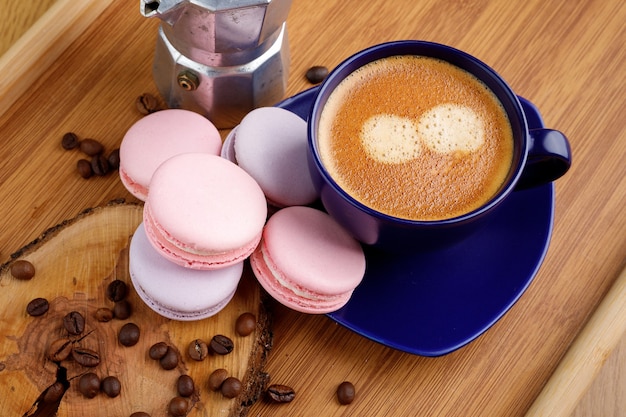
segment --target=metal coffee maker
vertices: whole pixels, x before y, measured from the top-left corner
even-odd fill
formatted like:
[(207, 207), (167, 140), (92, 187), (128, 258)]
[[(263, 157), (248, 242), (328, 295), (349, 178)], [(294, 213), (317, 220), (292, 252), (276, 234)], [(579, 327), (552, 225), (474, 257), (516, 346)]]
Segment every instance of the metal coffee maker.
[(182, 108), (203, 114), (219, 128), (231, 128), (238, 124), (245, 114), (257, 107), (273, 105), (285, 96), (290, 58), (287, 35), (286, 21), (292, 0), (140, 0), (142, 16), (161, 19), (154, 57), (153, 74), (156, 86), (170, 108)]

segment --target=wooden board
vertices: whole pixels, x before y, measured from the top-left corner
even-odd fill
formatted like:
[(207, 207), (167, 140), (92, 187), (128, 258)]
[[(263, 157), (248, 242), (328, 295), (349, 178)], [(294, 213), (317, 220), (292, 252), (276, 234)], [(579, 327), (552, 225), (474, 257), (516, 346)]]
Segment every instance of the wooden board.
[[(148, 412), (153, 416), (165, 416), (169, 400), (176, 395), (176, 380), (180, 374), (189, 374), (196, 382), (196, 395), (190, 397), (194, 407), (188, 416), (244, 416), (249, 406), (260, 396), (266, 379), (262, 369), (271, 344), (267, 315), (261, 299), (259, 287), (247, 270), (232, 301), (217, 315), (200, 321), (188, 322), (173, 321), (160, 316), (147, 307), (132, 289), (128, 271), (128, 241), (142, 218), (142, 206), (117, 202), (88, 211), (47, 231), (38, 239), (17, 253), (15, 259), (0, 268), (0, 331), (5, 341), (0, 346), (0, 367), (3, 391), (0, 402), (3, 415), (31, 415), (51, 417), (52, 414), (37, 414), (36, 400), (57, 378), (58, 365), (46, 358), (46, 350), (52, 341), (68, 335), (62, 324), (63, 316), (72, 311), (79, 311), (86, 319), (85, 331), (79, 345), (99, 352), (102, 361), (95, 368), (87, 368), (68, 358), (60, 363), (66, 370), (70, 385), (59, 404), (58, 417), (89, 416), (127, 416), (136, 411)], [(133, 308), (131, 318), (101, 323), (94, 318), (99, 307), (112, 307), (113, 303), (105, 297), (106, 286), (114, 279), (124, 280), (131, 288), (128, 298)], [(87, 372), (95, 372), (101, 379), (111, 374), (121, 380), (121, 396), (112, 399), (103, 394), (87, 400), (78, 390), (78, 377)], [(186, 354), (189, 343), (198, 338), (208, 341), (216, 334), (227, 335), (236, 346), (232, 353), (224, 356), (211, 355), (203, 361), (194, 361)], [(244, 383), (246, 393), (235, 399), (228, 399), (207, 387), (208, 375), (217, 368), (224, 368)], [(149, 347), (158, 342), (165, 342), (177, 350), (181, 359), (176, 369), (167, 371), (148, 356)], [(257, 329), (251, 336), (241, 337), (235, 332), (234, 325), (237, 317), (244, 312), (253, 312), (259, 320)], [(117, 335), (122, 325), (129, 322), (137, 323), (141, 331), (139, 343), (131, 347), (122, 346), (118, 341)], [(20, 259), (29, 260), (36, 268), (36, 277), (27, 281), (16, 280), (10, 273), (11, 264)], [(26, 314), (26, 304), (35, 297), (45, 297), (50, 303), (50, 310), (42, 316), (32, 317)]]

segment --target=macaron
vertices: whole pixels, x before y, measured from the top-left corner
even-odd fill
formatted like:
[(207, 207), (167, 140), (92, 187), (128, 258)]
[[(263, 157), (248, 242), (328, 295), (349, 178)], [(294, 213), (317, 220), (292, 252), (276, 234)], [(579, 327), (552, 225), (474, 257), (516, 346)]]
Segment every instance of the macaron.
[(253, 178), (237, 165), (219, 156), (203, 153), (187, 153), (172, 157), (159, 166), (152, 177), (149, 193), (144, 205), (143, 217), (148, 238), (159, 254), (180, 266), (197, 269), (216, 269), (237, 263), (248, 257), (258, 245), (267, 216), (267, 204), (262, 190)]
[(313, 178), (308, 166), (307, 155), (307, 123), (297, 115), (285, 109), (276, 107), (260, 107), (249, 112), (227, 137), (221, 152), (221, 156), (236, 163), (250, 174), (260, 185), (269, 203), (277, 207), (284, 207), (296, 205), (307, 205), (314, 202), (318, 197)]
[(317, 314), (328, 313), (339, 309), (348, 302), (355, 288), (362, 280), (365, 272), (366, 262), (362, 247), (353, 237), (325, 212), (305, 206), (292, 206), (278, 211), (269, 219), (264, 229), (261, 242), (250, 258), (252, 269), (261, 286), (275, 299), (289, 308), (305, 313)]
[(195, 270), (177, 265), (160, 256), (149, 242), (145, 233), (143, 222), (136, 230), (132, 238), (129, 251), (129, 269), (132, 283), (139, 297), (153, 310), (159, 314), (170, 319), (183, 321), (198, 320), (214, 315), (223, 309), (233, 297), (243, 272), (243, 261), (231, 266), (211, 271)]
[(199, 114), (191, 111), (180, 109), (168, 109), (149, 114), (131, 126), (124, 136), (120, 148), (120, 160), (119, 173), (121, 181), (128, 191), (140, 200), (145, 201), (147, 196), (151, 177), (158, 166), (171, 157), (181, 153), (198, 152), (216, 155), (220, 154), (222, 144), (219, 132), (212, 122)]

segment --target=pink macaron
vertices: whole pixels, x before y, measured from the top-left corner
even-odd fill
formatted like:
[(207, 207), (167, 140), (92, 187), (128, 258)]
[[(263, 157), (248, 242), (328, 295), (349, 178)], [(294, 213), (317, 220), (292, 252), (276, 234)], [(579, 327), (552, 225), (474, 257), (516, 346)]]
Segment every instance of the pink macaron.
[(243, 271), (243, 261), (227, 267), (209, 271), (186, 268), (175, 264), (160, 256), (149, 242), (142, 222), (135, 232), (131, 241), (129, 253), (129, 269), (132, 283), (138, 295), (152, 310), (165, 317), (175, 320), (186, 321), (203, 319), (215, 315), (225, 307), (234, 296)]
[(358, 242), (326, 213), (309, 207), (293, 206), (278, 211), (268, 221), (264, 229), (262, 241), (250, 258), (253, 271), (259, 282), (270, 295), (284, 305), (300, 312), (320, 314), (336, 311), (348, 302), (355, 288), (363, 279), (366, 263), (362, 248)]
[(284, 207), (296, 205), (307, 205), (313, 203), (319, 196), (314, 184), (314, 179), (309, 169), (307, 159), (307, 123), (297, 115), (285, 109), (276, 107), (263, 107), (252, 110), (244, 117), (239, 125), (234, 128), (227, 137), (221, 152), (221, 156), (236, 163), (253, 177), (259, 184), (264, 192), (269, 203), (277, 207)]
[(150, 114), (137, 121), (126, 133), (120, 146), (120, 161), (119, 174), (122, 182), (129, 192), (142, 201), (146, 199), (152, 175), (158, 166), (171, 157), (181, 153), (199, 152), (219, 155), (222, 146), (221, 137), (218, 130), (208, 119), (194, 112), (181, 109), (167, 109)]
[(248, 257), (258, 244), (267, 215), (267, 204), (262, 191), (254, 179), (235, 164), (218, 156), (200, 153), (189, 153), (175, 156), (162, 163), (152, 177), (149, 194), (144, 206), (144, 222), (148, 238), (158, 252), (167, 259), (182, 266), (197, 269), (216, 269), (237, 263)]

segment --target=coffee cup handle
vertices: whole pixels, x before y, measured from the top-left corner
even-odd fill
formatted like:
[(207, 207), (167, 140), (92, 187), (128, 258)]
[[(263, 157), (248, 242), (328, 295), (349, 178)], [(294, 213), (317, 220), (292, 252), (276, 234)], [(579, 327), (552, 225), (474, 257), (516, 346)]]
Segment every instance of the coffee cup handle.
[(516, 185), (516, 189), (524, 189), (547, 183), (555, 180), (559, 178), (567, 172), (571, 165), (571, 149), (567, 137), (559, 131), (551, 129), (540, 128), (540, 129), (529, 129), (529, 148), (527, 161), (520, 178)]

